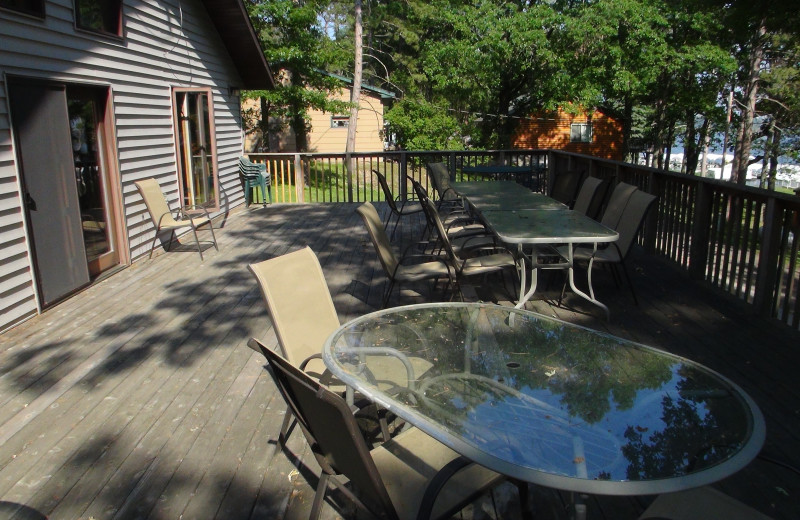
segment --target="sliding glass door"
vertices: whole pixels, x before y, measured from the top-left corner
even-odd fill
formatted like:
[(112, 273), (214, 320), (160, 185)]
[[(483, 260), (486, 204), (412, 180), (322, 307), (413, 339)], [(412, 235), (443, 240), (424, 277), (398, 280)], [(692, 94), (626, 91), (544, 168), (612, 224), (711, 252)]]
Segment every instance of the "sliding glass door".
[(208, 90), (184, 89), (175, 89), (173, 98), (175, 111), (178, 153), (180, 172), (180, 181), (184, 206), (204, 206), (210, 208), (218, 207), (218, 190), (216, 168), (216, 153), (214, 141), (213, 115), (211, 104), (211, 95)]

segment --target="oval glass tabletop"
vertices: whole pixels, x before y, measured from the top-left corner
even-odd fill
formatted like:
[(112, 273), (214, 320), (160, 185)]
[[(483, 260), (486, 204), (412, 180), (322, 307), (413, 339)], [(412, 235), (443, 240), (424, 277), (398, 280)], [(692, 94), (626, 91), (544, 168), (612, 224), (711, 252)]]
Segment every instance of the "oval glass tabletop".
[(345, 324), (329, 338), (322, 355), (327, 367), (346, 384), (476, 462), (511, 477), (559, 489), (596, 494), (656, 494), (709, 484), (738, 471), (758, 454), (765, 438), (764, 421), (756, 405), (739, 387), (721, 375), (697, 363), (639, 344), (523, 310), (488, 304), (449, 303), (399, 307), (372, 313)]

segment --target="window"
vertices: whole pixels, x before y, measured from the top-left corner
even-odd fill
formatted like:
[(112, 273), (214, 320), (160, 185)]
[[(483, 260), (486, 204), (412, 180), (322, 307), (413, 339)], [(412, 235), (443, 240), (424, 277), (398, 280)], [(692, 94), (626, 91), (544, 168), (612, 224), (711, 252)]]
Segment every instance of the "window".
[(592, 140), (592, 127), (591, 123), (573, 123), (571, 126), (571, 142), (577, 142), (590, 143)]
[(113, 36), (121, 36), (121, 28), (122, 0), (74, 0), (75, 4), (75, 10), (76, 26), (79, 28)]
[(176, 133), (180, 183), (181, 184), (183, 205), (187, 207), (200, 205), (210, 208), (217, 206), (217, 177), (215, 141), (210, 91), (206, 89), (175, 89), (173, 96), (176, 124)]
[(350, 116), (335, 115), (331, 117), (331, 128), (349, 128), (349, 122)]
[(44, 18), (45, 14), (44, 0), (0, 0), (0, 8), (4, 8), (10, 10), (42, 18)]

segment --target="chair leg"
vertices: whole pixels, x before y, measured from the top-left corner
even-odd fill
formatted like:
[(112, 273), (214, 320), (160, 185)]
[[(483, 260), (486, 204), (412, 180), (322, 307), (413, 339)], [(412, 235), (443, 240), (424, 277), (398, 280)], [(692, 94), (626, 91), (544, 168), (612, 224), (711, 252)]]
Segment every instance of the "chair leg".
[(394, 235), (400, 220), (400, 215), (396, 215), (395, 224), (393, 228), (392, 232), (390, 236), (390, 240), (394, 240)]
[(322, 472), (319, 480), (309, 517), (309, 520), (316, 520), (319, 518), (321, 506), (327, 491), (327, 487), (330, 476), (326, 473)]
[(156, 245), (157, 239), (158, 241), (159, 233), (157, 229), (156, 231), (153, 242), (152, 243), (151, 250), (149, 255), (149, 259), (152, 259), (152, 255), (154, 251)]
[(266, 207), (267, 193), (266, 181), (263, 175), (261, 177), (260, 175), (260, 180), (262, 199), (262, 203), (263, 207)]
[(290, 409), (287, 407), (281, 427), (277, 440), (275, 448), (273, 452), (273, 456), (277, 453), (286, 442), (289, 428), (294, 417)]
[(215, 249), (219, 251), (212, 223), (210, 219), (209, 218), (208, 225), (211, 232), (214, 245)]
[(198, 251), (200, 255), (201, 261), (203, 261), (203, 255), (201, 247), (197, 233), (197, 230), (193, 223), (191, 227), (193, 232), (193, 233), (196, 244), (198, 248)]

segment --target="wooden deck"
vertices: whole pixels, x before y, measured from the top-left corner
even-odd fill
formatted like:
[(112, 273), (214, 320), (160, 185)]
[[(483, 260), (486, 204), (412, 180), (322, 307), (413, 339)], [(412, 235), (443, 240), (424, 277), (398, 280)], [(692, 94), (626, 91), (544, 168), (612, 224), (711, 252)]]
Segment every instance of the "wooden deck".
[[(245, 346), (251, 335), (275, 345), (265, 306), (246, 265), (308, 245), (318, 253), (342, 321), (377, 308), (385, 278), (353, 204), (254, 206), (228, 217), (218, 235), (220, 251), (208, 250), (204, 263), (190, 248), (136, 263), (38, 317), (0, 335), (0, 518), (33, 519), (42, 514), (54, 519), (307, 519), (317, 469), (297, 432), (289, 444), (295, 464), (282, 454), (272, 457), (274, 438), (285, 408), (258, 356)], [(610, 276), (597, 275), (596, 290), (609, 304), (613, 318), (607, 324), (598, 311), (570, 297), (561, 309), (539, 298), (528, 308), (691, 357), (732, 378), (758, 402), (766, 418), (768, 433), (764, 454), (777, 462), (758, 460), (717, 487), (776, 519), (800, 519), (800, 476), (780, 464), (800, 465), (800, 333), (754, 317), (736, 301), (691, 281), (661, 261), (638, 252), (633, 260), (635, 283), (641, 302), (635, 307), (627, 288), (616, 289)], [(635, 519), (653, 497), (602, 497), (589, 499), (589, 519)], [(513, 518), (519, 514), (513, 490), (501, 489), (466, 513), (470, 518)], [(567, 519), (567, 495), (532, 487), (532, 503), (537, 518)], [(430, 295), (404, 292), (392, 305), (426, 300)], [(324, 518), (351, 517), (352, 512), (327, 504)], [(467, 290), (472, 297), (491, 300), (492, 294)], [(559, 283), (537, 296), (551, 297)], [(412, 225), (402, 225), (400, 233), (407, 237)]]

